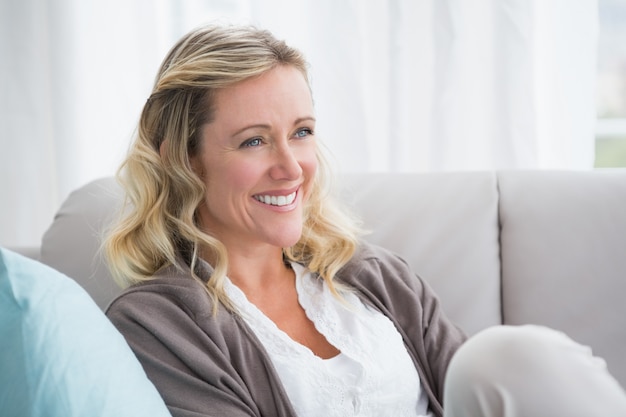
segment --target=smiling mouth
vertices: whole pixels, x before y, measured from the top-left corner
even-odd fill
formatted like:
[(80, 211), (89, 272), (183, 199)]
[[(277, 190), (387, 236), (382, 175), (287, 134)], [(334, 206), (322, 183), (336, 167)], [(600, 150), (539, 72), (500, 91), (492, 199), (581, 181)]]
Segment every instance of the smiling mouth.
[(268, 205), (277, 206), (285, 206), (293, 203), (296, 197), (296, 191), (288, 195), (284, 196), (257, 195), (253, 196), (256, 200), (260, 202)]

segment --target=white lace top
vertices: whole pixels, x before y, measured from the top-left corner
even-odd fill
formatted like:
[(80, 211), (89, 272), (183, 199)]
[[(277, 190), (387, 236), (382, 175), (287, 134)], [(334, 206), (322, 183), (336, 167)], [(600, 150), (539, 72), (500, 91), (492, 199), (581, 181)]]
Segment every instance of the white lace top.
[(421, 386), (417, 372), (400, 335), (391, 321), (380, 313), (366, 306), (354, 294), (346, 294), (345, 298), (352, 308), (347, 308), (336, 299), (322, 280), (317, 279), (301, 265), (295, 263), (291, 264), (296, 274), (296, 286), (300, 304), (318, 331), (324, 335), (329, 342), (342, 352), (335, 357), (325, 360), (317, 356), (308, 348), (296, 342), (280, 329), (246, 298), (245, 294), (230, 281), (226, 279), (225, 289), (228, 295), (265, 347), (280, 377), (289, 398), (299, 416), (326, 416), (331, 417), (362, 416), (379, 417), (428, 416), (428, 399)]

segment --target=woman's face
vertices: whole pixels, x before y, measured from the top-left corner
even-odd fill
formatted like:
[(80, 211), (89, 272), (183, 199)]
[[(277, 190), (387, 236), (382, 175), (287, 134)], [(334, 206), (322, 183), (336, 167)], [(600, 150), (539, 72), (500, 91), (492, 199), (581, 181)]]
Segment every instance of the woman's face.
[(258, 77), (246, 80), (218, 91), (213, 98), (214, 117), (212, 122), (202, 126), (200, 152), (191, 160), (194, 170), (206, 184), (206, 199), (198, 209), (199, 223), (204, 230), (221, 241), (230, 250), (250, 250), (264, 244), (282, 248), (294, 245), (301, 236), (303, 221), (303, 206), (309, 196), (317, 168), (316, 145), (314, 134), (315, 124), (311, 94), (302, 73), (293, 66), (279, 66)]

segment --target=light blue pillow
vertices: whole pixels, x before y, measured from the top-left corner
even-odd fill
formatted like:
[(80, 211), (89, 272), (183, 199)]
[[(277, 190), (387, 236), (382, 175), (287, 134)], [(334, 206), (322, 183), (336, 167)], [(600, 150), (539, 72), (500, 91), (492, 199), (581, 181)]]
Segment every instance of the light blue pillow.
[(127, 416), (170, 416), (166, 406), (124, 339), (83, 289), (73, 280), (45, 265), (0, 247), (0, 415), (18, 417)]

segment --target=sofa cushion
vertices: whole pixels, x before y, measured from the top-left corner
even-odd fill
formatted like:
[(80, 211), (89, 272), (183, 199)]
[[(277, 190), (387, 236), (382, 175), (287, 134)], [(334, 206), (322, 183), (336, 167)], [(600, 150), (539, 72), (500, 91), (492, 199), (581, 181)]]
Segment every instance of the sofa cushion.
[(5, 249), (0, 249), (0, 408), (5, 416), (59, 417), (76, 416), (147, 416), (169, 416), (169, 412), (124, 339), (82, 288), (66, 276), (38, 262)]
[(346, 175), (339, 180), (343, 188), (342, 195), (354, 212), (363, 219), (364, 227), (372, 232), (364, 238), (374, 243), (392, 250), (406, 260), (415, 272), (431, 285), (440, 298), (447, 315), (469, 334), (501, 322), (499, 237), (498, 222), (498, 196), (495, 172), (471, 172), (463, 173), (449, 172), (445, 173), (382, 173)]
[(502, 260), (504, 321), (508, 324), (541, 324), (564, 331), (578, 342), (592, 346), (596, 354), (605, 358), (613, 375), (626, 387), (626, 363), (624, 357), (626, 342), (626, 301), (626, 171), (557, 172), (537, 171), (509, 171), (499, 173)]

